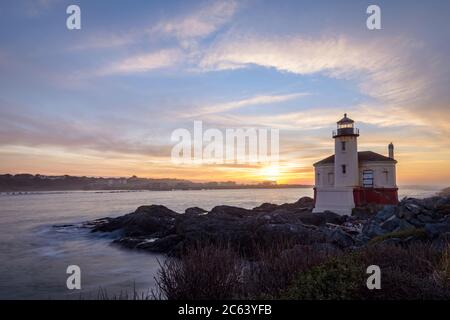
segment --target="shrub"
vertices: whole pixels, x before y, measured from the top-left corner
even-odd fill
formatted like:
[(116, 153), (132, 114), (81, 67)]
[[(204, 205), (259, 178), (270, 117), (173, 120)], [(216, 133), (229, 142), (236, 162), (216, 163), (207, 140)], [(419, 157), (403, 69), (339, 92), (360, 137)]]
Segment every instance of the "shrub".
[(405, 230), (394, 232), (388, 233), (380, 236), (374, 237), (374, 238), (370, 240), (369, 244), (374, 244), (379, 243), (388, 239), (396, 238), (401, 239), (405, 239), (412, 236), (413, 237), (420, 239), (425, 239), (428, 237), (424, 228), (420, 228), (418, 229), (414, 228), (414, 229)]
[(236, 252), (228, 247), (208, 245), (204, 246), (196, 245), (187, 250), (180, 258), (171, 258), (165, 261), (160, 267), (156, 281), (158, 289), (163, 296), (170, 300), (204, 300), (211, 299), (216, 300), (236, 298), (240, 291), (240, 282), (241, 264), (240, 259)]
[[(406, 247), (380, 243), (376, 245), (364, 247), (351, 252), (341, 252), (326, 244), (306, 245), (299, 245), (293, 242), (285, 240), (273, 243), (269, 246), (253, 244), (253, 257), (244, 256), (239, 250), (222, 245), (198, 245), (190, 248), (178, 259), (172, 258), (161, 264), (157, 283), (162, 297), (169, 299), (183, 299), (187, 300), (206, 299), (221, 299), (254, 298), (315, 300), (334, 299), (450, 299), (450, 249), (424, 242), (410, 244)], [(381, 270), (381, 290), (369, 290), (365, 284), (369, 275), (365, 272), (370, 265), (378, 265)]]
[(254, 261), (251, 262), (245, 273), (245, 292), (248, 297), (267, 298), (274, 299), (279, 298), (281, 292), (292, 282), (294, 278), (299, 272), (307, 270), (325, 261), (331, 257), (340, 254), (340, 251), (334, 250), (319, 250), (313, 246), (301, 245), (291, 245), (287, 242), (275, 243), (268, 247), (260, 246), (255, 251)]
[[(390, 245), (380, 245), (368, 247), (356, 252), (336, 258), (299, 274), (282, 296), (288, 299), (380, 299), (388, 300), (404, 299), (448, 299), (450, 295), (450, 286), (446, 283), (438, 283), (433, 276), (442, 264), (442, 260), (445, 252), (441, 251), (429, 244), (415, 244), (406, 248)], [(366, 268), (370, 265), (378, 265), (381, 269), (381, 290), (368, 290), (366, 286)]]
[(364, 281), (365, 270), (356, 261), (354, 253), (343, 257), (334, 258), (330, 261), (304, 272), (301, 272), (293, 283), (282, 297), (284, 299), (307, 300), (324, 300), (351, 299), (355, 298), (355, 293)]

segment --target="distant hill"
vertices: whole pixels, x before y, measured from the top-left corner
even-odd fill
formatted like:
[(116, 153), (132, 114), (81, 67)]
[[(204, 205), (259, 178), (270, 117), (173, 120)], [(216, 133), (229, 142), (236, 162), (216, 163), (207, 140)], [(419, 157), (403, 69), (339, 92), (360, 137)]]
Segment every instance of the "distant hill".
[(220, 182), (209, 182), (201, 183), (180, 179), (162, 179), (140, 178), (135, 176), (127, 178), (123, 178), (81, 177), (65, 175), (59, 176), (52, 176), (25, 174), (18, 174), (14, 175), (8, 174), (0, 175), (0, 192), (37, 191), (56, 191), (79, 190), (190, 190), (213, 189), (236, 189), (259, 188), (281, 188), (312, 187), (308, 185), (289, 185), (277, 184), (273, 182), (264, 182), (257, 184), (238, 184), (232, 181)]

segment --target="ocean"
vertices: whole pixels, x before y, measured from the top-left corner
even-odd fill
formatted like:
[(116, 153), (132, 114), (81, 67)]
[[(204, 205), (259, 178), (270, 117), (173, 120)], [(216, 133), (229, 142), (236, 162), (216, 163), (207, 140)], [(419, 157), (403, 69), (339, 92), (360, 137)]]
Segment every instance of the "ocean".
[[(278, 203), (294, 202), (303, 196), (312, 196), (312, 189), (308, 188), (287, 189), (202, 190), (190, 191), (144, 191), (128, 192), (106, 191), (46, 192), (12, 194), (0, 193), (0, 299), (97, 299), (100, 292), (111, 298), (135, 292), (146, 295), (155, 287), (155, 277), (163, 256), (142, 252), (123, 249), (111, 243), (112, 239), (110, 234), (90, 233), (87, 229), (77, 228), (55, 228), (54, 225), (78, 223), (108, 216), (113, 217), (132, 212), (140, 205), (160, 204), (178, 212), (183, 212), (186, 208), (196, 206), (209, 210), (217, 205), (230, 205), (251, 208), (265, 202)], [(66, 270), (69, 265), (78, 265), (81, 269), (81, 290), (68, 290), (66, 286)], [(436, 194), (440, 188), (431, 188), (399, 189), (399, 196), (427, 197)]]

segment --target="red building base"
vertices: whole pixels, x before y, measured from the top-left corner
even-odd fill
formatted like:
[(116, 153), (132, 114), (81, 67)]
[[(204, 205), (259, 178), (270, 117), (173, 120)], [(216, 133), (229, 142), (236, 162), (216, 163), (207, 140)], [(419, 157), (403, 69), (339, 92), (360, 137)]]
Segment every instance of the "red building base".
[[(368, 204), (395, 205), (398, 204), (398, 188), (366, 188), (360, 187), (354, 189), (353, 192), (355, 206), (360, 206)], [(314, 207), (316, 203), (317, 193), (316, 188), (314, 186)]]
[(361, 188), (355, 188), (353, 191), (355, 206), (359, 206), (369, 204), (394, 205), (398, 204), (398, 188), (365, 188), (359, 187)]

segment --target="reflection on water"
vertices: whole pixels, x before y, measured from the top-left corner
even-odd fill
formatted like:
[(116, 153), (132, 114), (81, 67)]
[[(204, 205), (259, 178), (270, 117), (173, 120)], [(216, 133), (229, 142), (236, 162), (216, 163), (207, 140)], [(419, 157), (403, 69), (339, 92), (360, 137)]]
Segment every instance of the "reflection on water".
[[(312, 188), (302, 189), (211, 190), (199, 191), (153, 191), (131, 192), (54, 192), (19, 194), (0, 194), (0, 299), (82, 299), (96, 298), (101, 287), (111, 296), (126, 292), (132, 294), (134, 287), (138, 293), (148, 293), (149, 289), (154, 288), (154, 277), (158, 268), (158, 259), (162, 260), (163, 256), (121, 249), (111, 244), (111, 234), (92, 234), (82, 228), (56, 228), (52, 225), (77, 223), (107, 216), (116, 216), (134, 211), (139, 205), (154, 204), (161, 204), (181, 213), (188, 207), (198, 206), (208, 210), (217, 205), (232, 205), (250, 208), (257, 206), (264, 202), (280, 203), (293, 202), (303, 196), (312, 196)], [(73, 264), (80, 266), (82, 273), (82, 290), (70, 291), (66, 289), (66, 267)], [(400, 197), (407, 195), (419, 197), (433, 195), (437, 190), (404, 189), (399, 192)]]

